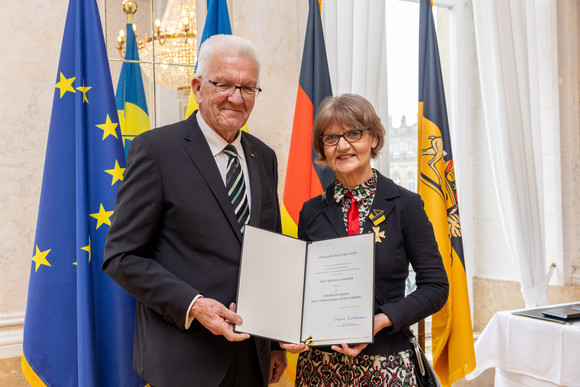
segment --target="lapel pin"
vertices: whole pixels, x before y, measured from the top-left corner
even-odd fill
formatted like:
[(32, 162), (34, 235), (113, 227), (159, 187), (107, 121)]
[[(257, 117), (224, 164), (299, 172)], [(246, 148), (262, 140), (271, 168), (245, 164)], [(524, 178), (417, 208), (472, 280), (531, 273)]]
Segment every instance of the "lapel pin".
[(384, 215), (384, 211), (383, 210), (373, 209), (370, 215), (369, 214), (369, 218), (376, 227), (386, 219)]

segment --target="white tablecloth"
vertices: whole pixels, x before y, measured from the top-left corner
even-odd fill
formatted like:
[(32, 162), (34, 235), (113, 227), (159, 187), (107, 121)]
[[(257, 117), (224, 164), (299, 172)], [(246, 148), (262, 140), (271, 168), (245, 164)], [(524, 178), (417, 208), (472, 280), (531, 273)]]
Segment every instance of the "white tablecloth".
[(495, 314), (480, 336), (475, 345), (476, 360), (477, 364), (476, 369), (465, 378), (469, 380), (474, 379), (487, 369), (496, 368), (495, 386), (580, 386), (580, 321), (573, 324), (562, 324), (531, 318), (513, 315), (511, 311), (503, 311)]

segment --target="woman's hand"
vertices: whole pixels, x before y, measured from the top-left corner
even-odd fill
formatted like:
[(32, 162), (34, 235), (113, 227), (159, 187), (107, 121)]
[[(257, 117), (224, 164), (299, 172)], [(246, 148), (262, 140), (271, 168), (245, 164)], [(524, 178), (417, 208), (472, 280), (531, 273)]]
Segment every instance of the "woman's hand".
[[(335, 345), (330, 348), (337, 352), (354, 357), (358, 355), (368, 344), (363, 344), (349, 345), (344, 343), (339, 346)], [(380, 313), (374, 316), (374, 335), (384, 328), (392, 325), (391, 320), (384, 313)]]
[(337, 352), (354, 357), (358, 355), (363, 349), (367, 347), (368, 344), (359, 344), (351, 345), (343, 343), (339, 346), (335, 345), (331, 346), (331, 349)]
[(376, 335), (382, 329), (393, 325), (390, 319), (383, 313), (379, 313), (374, 316), (374, 335)]
[(303, 343), (294, 344), (286, 343), (281, 343), (280, 341), (280, 347), (285, 350), (292, 353), (301, 353), (306, 351), (310, 349), (310, 347)]

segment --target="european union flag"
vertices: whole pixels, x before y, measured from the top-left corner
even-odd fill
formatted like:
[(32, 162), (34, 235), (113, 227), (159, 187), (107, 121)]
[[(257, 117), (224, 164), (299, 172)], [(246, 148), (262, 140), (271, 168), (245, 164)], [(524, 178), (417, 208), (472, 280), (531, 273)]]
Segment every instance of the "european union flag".
[(140, 66), (137, 62), (139, 61), (138, 49), (135, 35), (132, 23), (128, 23), (126, 30), (126, 49), (125, 60), (130, 62), (124, 62), (121, 71), (117, 88), (116, 99), (116, 104), (119, 117), (124, 146), (127, 153), (130, 144), (134, 137), (150, 129), (150, 121), (147, 108), (146, 100)]
[(31, 385), (66, 386), (134, 386), (145, 385), (131, 369), (135, 301), (101, 271), (104, 246), (114, 208), (116, 192), (125, 168), (125, 160), (106, 51), (96, 0), (70, 0), (56, 81), (33, 254), (24, 331), (22, 369)]

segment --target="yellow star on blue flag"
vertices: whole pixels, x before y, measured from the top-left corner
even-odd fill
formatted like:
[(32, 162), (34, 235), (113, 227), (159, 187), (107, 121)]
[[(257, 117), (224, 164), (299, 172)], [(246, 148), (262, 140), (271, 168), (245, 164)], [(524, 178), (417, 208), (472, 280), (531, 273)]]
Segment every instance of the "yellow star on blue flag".
[(83, 94), (83, 102), (85, 103), (89, 103), (89, 101), (87, 97), (87, 92), (93, 87), (89, 86), (85, 86), (84, 81), (83, 79), (83, 86), (80, 86), (76, 88), (78, 90), (82, 92)]
[(49, 262), (46, 257), (50, 253), (50, 249), (43, 251), (41, 251), (36, 245), (36, 250), (35, 254), (32, 259), (35, 263), (35, 272), (38, 271), (39, 267), (41, 267), (41, 265), (51, 266)]
[(114, 211), (106, 211), (102, 204), (100, 204), (99, 212), (88, 215), (98, 220), (96, 228), (98, 229), (104, 224), (111, 225), (111, 221), (110, 218), (112, 215)]
[(112, 121), (109, 115), (108, 113), (106, 116), (106, 122), (102, 124), (95, 125), (99, 128), (103, 130), (103, 135), (102, 140), (104, 140), (110, 135), (114, 136), (115, 138), (119, 138), (117, 134), (117, 133), (116, 129), (118, 125), (117, 123)]
[(115, 160), (115, 167), (112, 169), (108, 169), (104, 171), (109, 174), (113, 177), (111, 185), (113, 185), (118, 181), (122, 181), (125, 168), (121, 168), (117, 160)]
[(86, 251), (88, 254), (88, 262), (90, 263), (92, 255), (91, 252), (91, 248), (90, 239), (89, 237), (89, 242), (87, 246), (81, 248), (81, 250)]
[(75, 79), (75, 77), (68, 78), (68, 79), (64, 76), (62, 72), (60, 74), (60, 80), (57, 82), (55, 87), (59, 89), (60, 91), (60, 97), (61, 99), (68, 90), (68, 92), (77, 93), (72, 85)]

